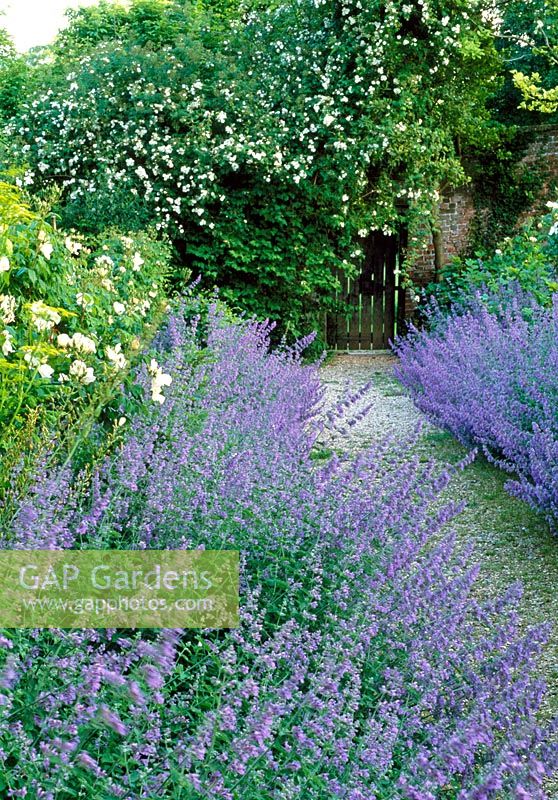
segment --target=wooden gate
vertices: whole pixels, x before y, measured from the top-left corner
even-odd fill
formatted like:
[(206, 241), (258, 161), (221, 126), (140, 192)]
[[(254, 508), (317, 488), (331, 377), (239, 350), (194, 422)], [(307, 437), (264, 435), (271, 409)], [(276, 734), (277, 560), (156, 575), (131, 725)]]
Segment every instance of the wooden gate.
[(338, 277), (342, 287), (336, 298), (339, 311), (335, 314), (327, 314), (327, 340), (329, 348), (341, 350), (385, 350), (403, 328), (405, 311), (405, 291), (401, 288), (401, 271), (404, 236), (388, 236), (376, 230), (367, 239), (363, 271), (359, 277), (350, 279), (340, 271)]

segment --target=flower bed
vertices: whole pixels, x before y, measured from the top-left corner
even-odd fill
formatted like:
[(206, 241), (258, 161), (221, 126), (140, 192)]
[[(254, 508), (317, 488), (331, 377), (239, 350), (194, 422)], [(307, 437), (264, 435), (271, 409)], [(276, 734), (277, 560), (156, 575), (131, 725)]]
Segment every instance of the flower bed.
[(92, 385), (120, 382), (125, 369), (140, 349), (140, 341), (146, 328), (161, 318), (166, 303), (163, 283), (169, 260), (168, 248), (143, 233), (126, 236), (108, 231), (98, 238), (89, 240), (59, 232), (40, 215), (31, 211), (23, 202), (20, 192), (8, 184), (0, 183), (0, 210), (3, 222), (0, 228), (0, 423), (6, 429), (13, 423), (20, 423), (30, 409), (51, 410), (91, 401)]
[[(232, 324), (213, 308), (203, 326), (207, 347), (198, 345), (197, 327), (175, 314), (157, 340), (158, 358), (138, 378), (145, 391), (164, 395), (134, 418), (124, 441), (92, 474), (75, 477), (67, 466), (43, 472), (5, 530), (4, 547), (37, 548), (75, 547), (240, 549), (241, 555), (241, 626), (233, 631), (54, 632), (6, 631), (0, 640), (4, 661), (0, 679), (0, 791), (9, 797), (69, 798), (73, 796), (133, 798), (283, 798), (367, 800), (494, 797), (543, 798), (543, 775), (554, 768), (557, 754), (535, 722), (543, 688), (531, 677), (546, 634), (538, 629), (519, 637), (514, 609), (515, 589), (504, 600), (481, 606), (470, 596), (477, 572), (468, 554), (457, 556), (445, 525), (459, 509), (441, 508), (437, 500), (450, 476), (408, 454), (405, 446), (380, 446), (353, 459), (334, 455), (325, 461), (314, 459), (316, 441), (328, 432), (318, 412), (321, 391), (316, 368), (301, 365), (301, 347), (269, 353), (269, 326), (253, 323)], [(338, 427), (349, 412), (344, 401), (331, 420)]]
[(479, 445), (488, 457), (515, 476), (508, 483), (509, 491), (543, 511), (555, 526), (558, 519), (558, 295), (554, 295), (551, 308), (540, 308), (531, 296), (516, 288), (508, 292), (477, 299), (464, 309), (456, 310), (446, 318), (434, 311), (430, 329), (415, 330), (397, 346), (400, 362), (397, 372), (398, 379), (409, 389), (416, 404), (429, 418), (449, 431), (464, 443)]

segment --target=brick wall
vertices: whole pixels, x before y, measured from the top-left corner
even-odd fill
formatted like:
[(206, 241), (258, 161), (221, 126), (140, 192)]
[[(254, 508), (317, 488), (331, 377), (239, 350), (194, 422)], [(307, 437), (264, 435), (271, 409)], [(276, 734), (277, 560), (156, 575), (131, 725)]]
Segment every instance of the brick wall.
[[(472, 187), (464, 186), (443, 197), (440, 206), (440, 215), (443, 247), (444, 263), (449, 263), (454, 256), (462, 254), (467, 248), (472, 223), (476, 212)], [(525, 155), (518, 165), (519, 168), (531, 165), (542, 165), (548, 177), (558, 180), (558, 126), (538, 126), (535, 130), (535, 137), (527, 149)], [(434, 245), (431, 239), (426, 244), (423, 253), (417, 260), (413, 272), (413, 280), (418, 286), (423, 286), (432, 281), (435, 275)], [(534, 204), (532, 209), (525, 214), (520, 222), (530, 215), (539, 211), (544, 202), (549, 196), (549, 188), (546, 183), (541, 189), (541, 195)], [(412, 315), (413, 305), (409, 298), (406, 303), (408, 312)]]

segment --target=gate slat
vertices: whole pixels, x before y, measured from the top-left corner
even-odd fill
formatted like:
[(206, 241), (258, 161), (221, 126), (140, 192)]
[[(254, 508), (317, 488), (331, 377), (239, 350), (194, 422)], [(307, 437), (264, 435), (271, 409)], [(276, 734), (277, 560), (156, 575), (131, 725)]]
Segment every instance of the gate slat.
[[(405, 331), (405, 311), (406, 291), (401, 284), (402, 283), (401, 272), (398, 281), (398, 298), (397, 321), (397, 336), (404, 335)], [(400, 271), (402, 270), (405, 253), (408, 243), (408, 234), (407, 230), (404, 226), (400, 231), (398, 246), (398, 253), (397, 266)]]
[(372, 343), (374, 349), (382, 349), (383, 345), (383, 313), (385, 256), (384, 253), (384, 236), (379, 232), (375, 232), (372, 237), (373, 243), (373, 254), (372, 258), (373, 264), (373, 305), (372, 314), (373, 318), (372, 335)]
[(337, 344), (337, 315), (330, 312), (326, 313), (326, 328), (325, 332), (326, 336), (326, 343), (329, 348), (336, 348)]
[(350, 303), (353, 309), (350, 320), (349, 329), (349, 349), (358, 351), (360, 342), (360, 320), (359, 297), (359, 279), (351, 279)]
[(362, 306), (361, 317), (361, 349), (369, 351), (372, 347), (372, 305), (373, 283), (373, 254), (374, 250), (373, 246), (372, 237), (369, 237), (366, 243), (363, 270), (359, 282)]
[[(340, 312), (338, 312), (337, 317), (336, 348), (341, 349), (346, 349), (348, 344), (347, 323), (347, 319), (345, 313), (345, 308), (342, 308)], [(339, 279), (341, 286), (341, 290), (338, 297), (340, 304), (345, 305), (347, 300), (348, 286), (348, 278), (340, 269), (339, 274)]]
[(397, 240), (394, 236), (385, 238), (385, 295), (384, 328), (383, 345), (384, 349), (388, 349), (390, 340), (393, 341), (395, 337), (395, 286), (396, 278), (395, 273), (397, 258)]
[(361, 326), (361, 349), (366, 350), (370, 350), (372, 345), (372, 296), (369, 294), (361, 294), (362, 303)]

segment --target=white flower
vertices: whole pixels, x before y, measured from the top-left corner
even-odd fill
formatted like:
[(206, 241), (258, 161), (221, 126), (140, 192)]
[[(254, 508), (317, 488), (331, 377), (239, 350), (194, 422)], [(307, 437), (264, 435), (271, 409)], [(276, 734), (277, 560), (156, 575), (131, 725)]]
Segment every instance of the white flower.
[(64, 333), (57, 336), (57, 343), (60, 348), (65, 349), (69, 348), (72, 344), (72, 337)]
[(126, 310), (125, 305), (117, 301), (113, 303), (113, 307), (114, 311), (117, 315), (122, 315), (124, 314)]
[(41, 377), (46, 379), (52, 377), (54, 373), (54, 369), (50, 365), (46, 364), (42, 364), (38, 369), (38, 373)]
[(45, 258), (45, 259), (50, 260), (54, 249), (50, 241), (46, 241), (40, 246), (40, 251)]
[(4, 256), (0, 257), (0, 272), (5, 272), (9, 271), (10, 267), (10, 262), (7, 256)]
[(59, 382), (62, 383), (68, 382), (70, 379), (68, 375), (64, 373), (60, 373), (58, 379)]
[(161, 372), (160, 366), (159, 365), (155, 359), (152, 359), (148, 368), (148, 372), (151, 376), (155, 376)]
[(77, 379), (85, 385), (91, 384), (96, 380), (93, 369), (88, 367), (82, 360), (76, 360), (70, 365), (69, 374)]
[(151, 392), (153, 401), (162, 404), (165, 402), (165, 398), (162, 393), (161, 388), (172, 385), (172, 377), (162, 371), (156, 360), (152, 359), (148, 371), (152, 378)]
[(141, 266), (145, 263), (139, 252), (136, 252), (133, 257), (133, 262), (132, 267), (133, 271), (139, 271)]
[(33, 323), (37, 331), (41, 332), (52, 329), (57, 324), (61, 321), (61, 315), (53, 308), (40, 301), (36, 301), (29, 306), (31, 313)]
[(81, 243), (73, 241), (70, 236), (65, 238), (65, 245), (68, 251), (73, 255), (78, 255), (83, 246)]
[(0, 320), (6, 325), (15, 321), (15, 310), (17, 302), (15, 297), (1, 294), (0, 297)]
[(24, 360), (28, 363), (30, 369), (38, 367), (40, 364), (40, 360), (34, 355), (32, 351), (27, 351), (24, 356)]
[(101, 255), (95, 259), (96, 271), (102, 276), (108, 276), (108, 269), (112, 269), (114, 266), (114, 262), (110, 256), (105, 255)]
[(96, 352), (96, 345), (94, 341), (90, 338), (78, 332), (73, 335), (72, 340), (72, 345), (76, 350), (85, 354), (94, 353)]
[(327, 127), (328, 127), (335, 121), (335, 117), (331, 114), (327, 114), (324, 118), (323, 120), (323, 124)]
[(4, 356), (7, 357), (9, 354), (14, 352), (13, 342), (13, 338), (8, 330), (4, 330), (2, 335), (4, 336), (4, 342), (1, 349)]
[(124, 369), (127, 365), (126, 359), (121, 351), (121, 344), (117, 343), (113, 348), (107, 347), (105, 352), (109, 361), (113, 363), (116, 368), (120, 369)]
[(126, 417), (120, 417), (117, 424), (118, 424), (118, 427), (122, 427), (126, 424), (127, 420)]

